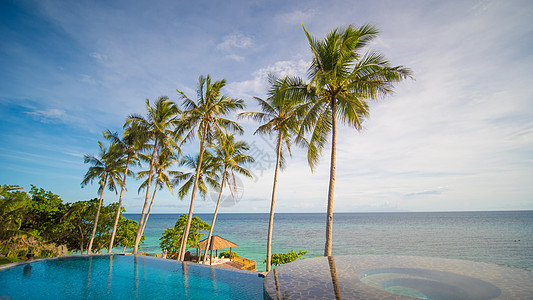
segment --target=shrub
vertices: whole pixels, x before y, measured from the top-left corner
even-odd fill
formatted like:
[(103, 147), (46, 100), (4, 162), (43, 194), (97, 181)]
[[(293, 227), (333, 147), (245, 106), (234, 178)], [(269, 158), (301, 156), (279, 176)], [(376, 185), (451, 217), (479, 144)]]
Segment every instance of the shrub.
[(17, 251), (17, 257), (25, 257), (28, 252), (29, 254), (29, 250), (27, 249), (21, 249)]
[(21, 259), (14, 257), (0, 257), (0, 265), (4, 264), (15, 263), (13, 262), (18, 262), (22, 261)]
[(42, 250), (40, 254), (41, 257), (54, 257), (55, 255), (53, 251), (51, 250)]
[[(226, 258), (230, 258), (230, 251), (224, 251), (219, 254), (219, 258), (223, 257)], [(231, 253), (231, 258), (233, 258), (237, 253), (233, 251)]]
[[(286, 253), (272, 254), (272, 261), (271, 259), (272, 265), (280, 266), (279, 265), (295, 261), (296, 260), (307, 253), (309, 252), (306, 250), (303, 251), (299, 249), (297, 254), (294, 250), (291, 250)], [(266, 260), (263, 262), (266, 263)]]

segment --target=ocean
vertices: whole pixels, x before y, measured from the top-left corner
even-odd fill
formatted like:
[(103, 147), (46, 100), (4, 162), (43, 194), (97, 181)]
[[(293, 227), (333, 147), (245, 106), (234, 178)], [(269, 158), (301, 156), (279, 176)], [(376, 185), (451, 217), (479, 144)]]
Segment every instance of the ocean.
[[(462, 259), (533, 269), (533, 211), (494, 211), (492, 212), (411, 212), (389, 213), (334, 213), (333, 230), (333, 255), (364, 254), (405, 255)], [(290, 250), (309, 250), (304, 258), (322, 256), (324, 251), (326, 214), (316, 213), (279, 213), (275, 214), (272, 253), (285, 253)], [(256, 261), (258, 271), (265, 271), (266, 244), (269, 214), (240, 214), (222, 213), (217, 216), (214, 233), (239, 245), (231, 250), (242, 256)], [(140, 250), (150, 253), (160, 253), (159, 239), (166, 228), (173, 227), (180, 214), (151, 214), (145, 230), (146, 238)], [(194, 214), (210, 225), (212, 218), (212, 214)], [(138, 221), (141, 214), (124, 214), (125, 217)]]

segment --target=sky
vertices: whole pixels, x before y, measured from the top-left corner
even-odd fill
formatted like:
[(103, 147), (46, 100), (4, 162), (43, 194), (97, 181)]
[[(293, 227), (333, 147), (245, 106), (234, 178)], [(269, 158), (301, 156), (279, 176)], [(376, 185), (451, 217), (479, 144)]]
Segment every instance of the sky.
[[(176, 88), (195, 98), (198, 76), (209, 74), (215, 80), (226, 79), (225, 95), (245, 100), (247, 112), (259, 110), (252, 97), (265, 97), (268, 86), (267, 74), (306, 76), (312, 55), (301, 24), (315, 37), (321, 38), (336, 27), (375, 24), (380, 30), (380, 36), (367, 48), (380, 51), (394, 64), (413, 69), (413, 78), (397, 85), (393, 94), (371, 103), (370, 116), (361, 132), (342, 126), (338, 134), (337, 172), (334, 212), (513, 210), (533, 209), (533, 89), (530, 70), (533, 65), (533, 1), (432, 1), (425, 0), (355, 1), (91, 1), (5, 0), (0, 3), (0, 184), (18, 184), (28, 190), (33, 185), (52, 191), (68, 203), (98, 197), (96, 182), (83, 188), (80, 183), (89, 166), (83, 163), (83, 154), (98, 154), (97, 142), (105, 129), (121, 132), (126, 117), (132, 113), (145, 114), (145, 99), (152, 101), (163, 95), (181, 105)], [(326, 212), (330, 151), (327, 145), (317, 168), (311, 173), (304, 150), (295, 147), (285, 170), (280, 174), (276, 198), (276, 212)], [(221, 213), (264, 213), (269, 211), (275, 161), (275, 154), (271, 138), (252, 135), (259, 124), (242, 119), (245, 134), (239, 138), (248, 142), (257, 162), (249, 166), (255, 178), (240, 178), (235, 200), (225, 191)], [(174, 192), (159, 190), (152, 211), (160, 213), (187, 213), (190, 197), (180, 200)], [(136, 193), (141, 181), (129, 179), (123, 205), (128, 213), (140, 213), (145, 193)], [(195, 213), (208, 213), (214, 211), (216, 192), (209, 192), (205, 200), (196, 200)], [(196, 154), (200, 147), (196, 140), (182, 148), (185, 154)], [(105, 204), (119, 200), (115, 193), (106, 191), (104, 199)]]

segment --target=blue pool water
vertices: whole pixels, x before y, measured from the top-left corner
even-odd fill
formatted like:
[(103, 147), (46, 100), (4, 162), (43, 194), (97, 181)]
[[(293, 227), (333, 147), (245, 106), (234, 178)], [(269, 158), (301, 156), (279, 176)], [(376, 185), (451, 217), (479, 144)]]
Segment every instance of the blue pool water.
[(6, 296), (16, 299), (198, 299), (261, 299), (263, 291), (263, 278), (258, 277), (257, 273), (183, 263), (179, 262), (149, 257), (128, 255), (104, 255), (100, 256), (74, 256), (38, 261), (9, 268), (0, 271), (0, 299)]

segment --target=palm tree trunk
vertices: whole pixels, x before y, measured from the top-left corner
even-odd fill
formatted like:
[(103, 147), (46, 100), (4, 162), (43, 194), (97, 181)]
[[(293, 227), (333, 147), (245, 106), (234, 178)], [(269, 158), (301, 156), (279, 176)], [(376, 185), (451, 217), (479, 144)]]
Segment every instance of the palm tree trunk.
[(187, 222), (182, 236), (182, 240), (180, 248), (180, 251), (178, 255), (178, 260), (183, 261), (185, 253), (187, 246), (187, 242), (190, 228), (192, 220), (194, 204), (195, 196), (198, 185), (199, 178), (202, 164), (205, 145), (206, 139), (205, 140), (207, 130), (207, 126), (206, 126), (203, 133), (202, 138), (199, 157), (198, 162), (195, 179), (192, 192), (189, 211)]
[(227, 170), (227, 166), (226, 165), (223, 172), (221, 186), (217, 202), (216, 207), (212, 221), (211, 226), (206, 245), (205, 252), (203, 260), (204, 265), (205, 264), (207, 260), (207, 252), (210, 247), (212, 235), (213, 233), (216, 219), (222, 194), (225, 181), (225, 175)]
[(130, 155), (128, 155), (125, 168), (124, 176), (121, 188), (117, 210), (115, 221), (112, 232), (110, 240), (110, 242), (108, 250), (108, 254), (110, 254), (112, 250), (115, 236), (119, 220), (119, 216), (120, 216), (123, 193), (125, 189), (125, 185), (128, 172), (128, 170), (130, 159)]
[(157, 179), (156, 181), (156, 186), (153, 193), (151, 201), (149, 206), (148, 211), (143, 222), (142, 228), (142, 232), (141, 235), (143, 234), (146, 226), (149, 215), (151, 211), (151, 208), (153, 204), (157, 190)]
[(266, 268), (266, 272), (269, 272), (271, 269), (271, 247), (273, 227), (274, 214), (275, 198), (275, 194), (277, 183), (278, 172), (279, 168), (281, 152), (282, 140), (282, 134), (280, 131), (278, 137), (277, 154), (277, 158), (275, 170), (273, 187), (272, 194), (270, 213), (267, 243), (267, 251)]
[(147, 185), (147, 189), (145, 197), (145, 200), (139, 223), (138, 230), (136, 237), (133, 253), (133, 254), (137, 254), (138, 248), (142, 234), (142, 226), (141, 221), (143, 220), (146, 210), (148, 203), (151, 181), (153, 174), (153, 167), (154, 165), (157, 148), (157, 138), (154, 143), (154, 148), (150, 165), (149, 176)]
[(84, 240), (84, 236), (81, 226), (78, 225), (78, 226), (80, 233), (81, 237), (80, 244), (80, 253), (83, 254), (83, 248)]
[(328, 196), (327, 212), (326, 229), (326, 239), (324, 256), (331, 256), (332, 248), (332, 243), (333, 235), (332, 237), (333, 219), (333, 211), (334, 189), (335, 181), (336, 159), (336, 138), (337, 134), (336, 119), (336, 101), (334, 97), (331, 101), (332, 117), (332, 138), (330, 170), (330, 178)]
[(103, 198), (103, 196), (107, 182), (108, 175), (106, 175), (104, 181), (102, 188), (101, 197), (100, 195), (99, 203), (96, 216), (91, 238), (90, 241), (87, 251), (87, 254), (90, 254), (95, 236), (98, 223), (99, 216)]

